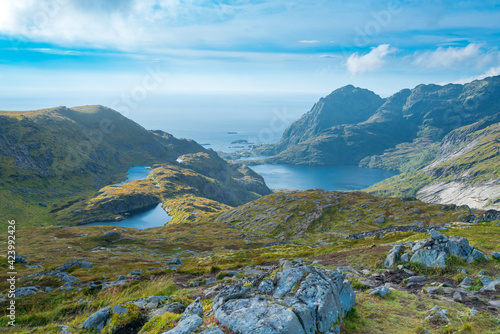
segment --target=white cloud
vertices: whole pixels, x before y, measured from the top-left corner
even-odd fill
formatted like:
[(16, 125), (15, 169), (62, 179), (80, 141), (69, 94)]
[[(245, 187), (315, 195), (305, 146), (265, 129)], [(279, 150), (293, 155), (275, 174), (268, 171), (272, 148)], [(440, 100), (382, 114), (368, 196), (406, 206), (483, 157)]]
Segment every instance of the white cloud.
[(321, 42), (318, 40), (302, 40), (298, 42), (301, 42), (299, 43), (310, 44), (316, 44)]
[(481, 50), (481, 46), (475, 43), (471, 43), (465, 47), (450, 47), (446, 48), (440, 47), (434, 51), (428, 51), (420, 54), (416, 54), (412, 63), (415, 65), (431, 68), (450, 67), (472, 61), (478, 63), (488, 61), (489, 56)]
[(350, 56), (345, 64), (349, 72), (353, 74), (376, 70), (382, 67), (385, 62), (384, 58), (388, 55), (395, 52), (397, 49), (392, 47), (388, 44), (382, 44), (377, 47), (372, 49), (368, 54), (362, 55), (355, 53)]
[(464, 78), (462, 78), (452, 82), (453, 83), (459, 84), (463, 84), (476, 80), (481, 80), (487, 78), (487, 77), (496, 76), (500, 75), (500, 66), (496, 66), (498, 67), (492, 67), (482, 74), (475, 76)]

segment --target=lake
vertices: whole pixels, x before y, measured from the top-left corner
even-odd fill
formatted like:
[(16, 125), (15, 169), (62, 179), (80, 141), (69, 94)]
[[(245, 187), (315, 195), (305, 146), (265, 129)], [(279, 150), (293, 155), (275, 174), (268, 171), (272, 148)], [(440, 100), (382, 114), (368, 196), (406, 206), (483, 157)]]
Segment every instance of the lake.
[(126, 176), (127, 178), (126, 180), (117, 184), (123, 184), (131, 181), (143, 179), (146, 179), (149, 174), (152, 171), (150, 167), (143, 165), (139, 165), (137, 166), (131, 167), (128, 171)]
[[(119, 226), (140, 229), (144, 229), (154, 227), (164, 226), (164, 224), (172, 219), (161, 206), (161, 203), (153, 208), (139, 213), (134, 214), (121, 221), (115, 222), (98, 222), (86, 224), (88, 226), (106, 225), (111, 226)], [(123, 184), (135, 180), (145, 179), (150, 172), (152, 171), (150, 167), (144, 165), (140, 165), (129, 168), (126, 180), (117, 184)]]
[(133, 215), (121, 221), (117, 222), (98, 222), (87, 224), (85, 226), (93, 226), (100, 225), (117, 226), (126, 227), (139, 229), (143, 229), (155, 227), (164, 226), (164, 224), (172, 219), (161, 206), (161, 203), (152, 209), (139, 213)]
[(304, 166), (298, 166), (279, 164), (275, 165), (267, 164), (250, 166), (254, 171), (262, 175), (268, 187), (274, 189), (288, 189), (305, 190), (314, 188), (326, 190), (330, 191), (335, 190), (343, 191), (352, 190), (361, 190), (383, 180), (398, 174), (398, 172), (379, 169), (364, 168), (350, 165), (318, 167)]

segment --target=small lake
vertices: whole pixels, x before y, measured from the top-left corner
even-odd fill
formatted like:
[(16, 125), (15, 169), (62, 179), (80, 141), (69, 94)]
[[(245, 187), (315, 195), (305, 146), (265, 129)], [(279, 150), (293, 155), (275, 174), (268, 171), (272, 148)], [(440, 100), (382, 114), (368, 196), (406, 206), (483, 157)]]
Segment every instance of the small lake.
[(164, 224), (172, 219), (161, 206), (161, 203), (155, 207), (144, 212), (138, 213), (131, 216), (121, 221), (115, 222), (97, 222), (84, 225), (87, 226), (95, 226), (99, 225), (117, 226), (140, 229), (143, 229), (155, 227), (164, 226)]
[(123, 184), (131, 181), (143, 179), (146, 179), (148, 175), (152, 172), (152, 169), (148, 166), (143, 165), (139, 165), (130, 168), (127, 173), (127, 179), (124, 181), (117, 184)]
[(330, 191), (335, 190), (343, 191), (352, 190), (361, 190), (390, 177), (399, 174), (398, 172), (379, 169), (364, 168), (350, 165), (317, 167), (305, 166), (298, 166), (279, 164), (275, 165), (269, 164), (248, 166), (263, 177), (268, 187), (274, 189), (284, 189), (305, 190), (314, 188), (326, 190)]
[[(139, 213), (134, 214), (124, 220), (116, 222), (98, 222), (87, 224), (85, 226), (101, 226), (101, 225), (126, 227), (139, 229), (143, 229), (155, 227), (164, 226), (164, 224), (172, 219), (161, 206), (161, 202), (153, 208)], [(128, 171), (127, 176), (127, 180), (117, 184), (124, 184), (128, 182), (147, 178), (148, 174), (152, 171), (150, 167), (143, 165), (131, 167)]]

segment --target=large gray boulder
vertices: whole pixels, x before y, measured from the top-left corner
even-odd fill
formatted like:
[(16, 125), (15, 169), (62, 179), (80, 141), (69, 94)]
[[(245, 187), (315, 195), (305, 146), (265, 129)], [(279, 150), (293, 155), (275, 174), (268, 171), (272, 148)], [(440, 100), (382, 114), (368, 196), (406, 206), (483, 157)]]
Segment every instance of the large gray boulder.
[(290, 268), (278, 271), (273, 277), (269, 273), (260, 275), (245, 284), (241, 282), (223, 288), (214, 300), (214, 315), (221, 325), (227, 326), (233, 331), (248, 334), (266, 333), (271, 334), (297, 334), (330, 333), (335, 324), (342, 319), (355, 304), (355, 295), (344, 274), (336, 270), (329, 271), (305, 265), (299, 263)]
[(104, 327), (111, 316), (111, 307), (107, 307), (103, 308), (93, 314), (83, 322), (81, 328), (97, 331), (95, 332), (101, 332)]
[(203, 316), (203, 308), (200, 301), (200, 300), (199, 296), (194, 302), (189, 305), (188, 306), (185, 310), (179, 321), (182, 322), (183, 320), (188, 318), (194, 315), (201, 317)]
[(457, 256), (466, 260), (470, 263), (477, 259), (488, 259), (485, 254), (469, 245), (469, 241), (465, 238), (461, 237), (449, 237), (445, 236), (439, 231), (432, 230), (428, 239), (418, 241), (401, 245), (397, 245), (389, 251), (383, 264), (387, 269), (393, 266), (399, 258), (400, 252), (405, 251), (405, 263), (407, 255), (410, 262), (418, 263), (426, 267), (435, 268), (444, 268), (446, 265), (446, 259), (451, 255)]
[(180, 321), (177, 326), (173, 329), (166, 332), (164, 332), (164, 334), (168, 333), (169, 334), (190, 334), (192, 333), (201, 326), (203, 322), (201, 318), (202, 317), (200, 317), (196, 315), (192, 315), (192, 316), (186, 318)]
[(410, 262), (418, 263), (426, 267), (439, 267), (444, 268), (446, 264), (446, 252), (442, 251), (434, 250), (420, 249), (414, 253), (410, 259)]

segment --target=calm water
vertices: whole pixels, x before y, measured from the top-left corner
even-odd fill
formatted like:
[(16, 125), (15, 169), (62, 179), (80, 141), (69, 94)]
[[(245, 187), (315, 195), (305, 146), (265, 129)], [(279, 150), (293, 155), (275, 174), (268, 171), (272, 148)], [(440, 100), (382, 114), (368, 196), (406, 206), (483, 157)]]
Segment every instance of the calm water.
[(249, 166), (255, 171), (263, 176), (268, 187), (274, 189), (290, 189), (305, 190), (315, 188), (326, 190), (358, 190), (366, 188), (385, 179), (398, 174), (397, 172), (378, 169), (363, 168), (356, 166), (342, 166), (312, 167), (308, 166), (276, 165), (265, 164), (261, 165)]
[(87, 224), (89, 226), (103, 225), (116, 226), (127, 227), (131, 228), (144, 229), (154, 227), (163, 226), (164, 224), (172, 219), (161, 206), (159, 203), (155, 208), (149, 210), (141, 213), (135, 214), (130, 217), (118, 222), (98, 222)]
[[(138, 213), (118, 222), (98, 222), (87, 224), (91, 226), (102, 225), (117, 226), (141, 229), (163, 226), (164, 224), (172, 219), (161, 206), (161, 203), (153, 208), (144, 212)], [(123, 184), (130, 181), (143, 179), (147, 178), (147, 174), (151, 173), (151, 167), (142, 165), (131, 167), (127, 174), (127, 180), (118, 184)]]
[(135, 166), (130, 168), (128, 171), (126, 180), (117, 184), (122, 184), (126, 183), (130, 181), (138, 180), (147, 178), (148, 174), (152, 171), (150, 167), (143, 165), (138, 165), (140, 166)]

